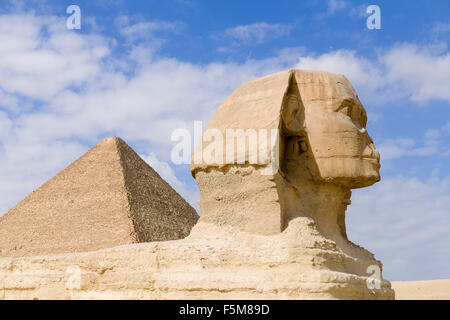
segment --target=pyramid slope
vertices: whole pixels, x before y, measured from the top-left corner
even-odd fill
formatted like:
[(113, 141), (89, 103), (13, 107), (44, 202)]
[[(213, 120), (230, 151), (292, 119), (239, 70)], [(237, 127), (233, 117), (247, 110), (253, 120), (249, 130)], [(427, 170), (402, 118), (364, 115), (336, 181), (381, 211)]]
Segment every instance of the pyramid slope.
[[(138, 192), (148, 193), (152, 188), (152, 183), (144, 184), (145, 177), (156, 177), (152, 180), (163, 180), (148, 166), (130, 166), (129, 163), (144, 162), (119, 138), (109, 138), (104, 140), (23, 200), (0, 219), (0, 256), (27, 256), (73, 252), (91, 251), (114, 246), (135, 243), (142, 239), (153, 239), (144, 232), (153, 232), (166, 229), (180, 231), (167, 233), (171, 235), (167, 240), (186, 236), (198, 217), (193, 217), (192, 212), (196, 215), (195, 210), (186, 203), (181, 206), (177, 203), (185, 201), (177, 194), (178, 198), (169, 191), (163, 194), (171, 194), (176, 209), (172, 209), (170, 201), (164, 201), (169, 216), (173, 215), (173, 211), (182, 216), (182, 209), (186, 210), (190, 219), (173, 219), (167, 222), (176, 224), (190, 222), (191, 225), (179, 227), (165, 225), (151, 220), (155, 213), (146, 214), (145, 209), (139, 208), (141, 202), (133, 200), (143, 197), (133, 193)], [(124, 177), (141, 176), (140, 181), (144, 186), (135, 181), (130, 181)], [(139, 212), (141, 219), (134, 222), (135, 212)], [(139, 173), (130, 172), (135, 168), (140, 169)], [(153, 188), (161, 188), (161, 182)], [(158, 201), (157, 197), (153, 197), (152, 201)], [(131, 186), (127, 188), (126, 179)], [(160, 213), (163, 217), (165, 212)]]
[(128, 198), (137, 239), (138, 242), (143, 242), (173, 240), (183, 238), (189, 235), (190, 231), (197, 221), (199, 217), (196, 211), (164, 180), (122, 140), (117, 139), (118, 149), (121, 159)]

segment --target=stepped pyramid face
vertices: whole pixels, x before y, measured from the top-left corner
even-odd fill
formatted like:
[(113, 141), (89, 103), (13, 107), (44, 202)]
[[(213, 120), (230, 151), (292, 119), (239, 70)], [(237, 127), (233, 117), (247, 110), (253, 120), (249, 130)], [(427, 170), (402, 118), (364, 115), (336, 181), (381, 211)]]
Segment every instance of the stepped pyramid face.
[(198, 219), (197, 212), (120, 138), (107, 138), (35, 191), (0, 218), (0, 255), (13, 257), (88, 251), (132, 243), (171, 240), (186, 237)]

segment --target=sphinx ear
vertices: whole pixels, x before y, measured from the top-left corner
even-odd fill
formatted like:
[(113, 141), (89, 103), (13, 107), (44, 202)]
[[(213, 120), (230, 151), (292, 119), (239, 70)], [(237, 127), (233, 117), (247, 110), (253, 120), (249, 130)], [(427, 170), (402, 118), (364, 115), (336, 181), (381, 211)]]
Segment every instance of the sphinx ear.
[(283, 104), (281, 110), (281, 116), (283, 124), (282, 128), (285, 136), (297, 136), (304, 131), (305, 127), (305, 112), (303, 103), (301, 99), (295, 78), (293, 73), (290, 79), (288, 88), (283, 100)]

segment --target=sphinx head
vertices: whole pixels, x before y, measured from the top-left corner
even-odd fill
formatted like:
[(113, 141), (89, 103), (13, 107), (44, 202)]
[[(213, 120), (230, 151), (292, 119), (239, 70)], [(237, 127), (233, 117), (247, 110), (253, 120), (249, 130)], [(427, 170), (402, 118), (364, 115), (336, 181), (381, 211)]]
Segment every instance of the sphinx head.
[(294, 70), (287, 93), (284, 98), (282, 110), (281, 139), (281, 168), (287, 178), (293, 180), (301, 178), (323, 183), (331, 183), (348, 188), (358, 188), (368, 186), (380, 180), (379, 170), (380, 168), (379, 155), (366, 129), (367, 117), (366, 112), (350, 83), (344, 76), (320, 71), (306, 71)]
[[(318, 220), (330, 220), (330, 210), (345, 214), (345, 207), (349, 203), (350, 189), (368, 186), (379, 181), (379, 156), (366, 130), (366, 113), (353, 88), (344, 76), (321, 71), (288, 70), (251, 81), (243, 85), (227, 98), (216, 112), (203, 135), (202, 143), (198, 144), (191, 161), (191, 170), (200, 188), (201, 198), (199, 203), (202, 214), (200, 222), (208, 222), (218, 225), (230, 225), (246, 231), (264, 234), (273, 234), (282, 231), (294, 217), (309, 215)], [(233, 138), (229, 140), (227, 134), (229, 129), (250, 133), (258, 132), (259, 138), (243, 140), (240, 148)], [(273, 133), (267, 141), (266, 147), (272, 151), (270, 156), (266, 157), (259, 139), (269, 132)], [(225, 147), (211, 139), (211, 132), (226, 139)], [(213, 154), (217, 162), (205, 161), (207, 154)], [(340, 216), (333, 220), (336, 226), (342, 220)], [(326, 216), (319, 217), (319, 210)], [(195, 158), (204, 160), (196, 162)]]

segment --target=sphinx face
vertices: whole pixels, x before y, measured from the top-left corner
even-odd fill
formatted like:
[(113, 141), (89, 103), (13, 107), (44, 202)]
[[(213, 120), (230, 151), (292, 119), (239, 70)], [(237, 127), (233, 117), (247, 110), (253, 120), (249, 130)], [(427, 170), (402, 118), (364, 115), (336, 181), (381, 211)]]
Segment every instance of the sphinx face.
[(350, 188), (358, 188), (368, 186), (380, 180), (379, 170), (380, 166), (380, 156), (366, 130), (367, 117), (365, 110), (357, 97), (349, 95), (337, 98), (331, 103), (312, 102), (305, 107), (305, 124), (311, 152), (321, 180), (330, 182)]
[(320, 82), (311, 84), (307, 87), (301, 87), (296, 97), (292, 94), (286, 97), (282, 114), (284, 135), (283, 143), (284, 155), (284, 171), (292, 178), (304, 178), (316, 181), (329, 182), (349, 188), (358, 188), (368, 186), (380, 180), (379, 169), (380, 169), (379, 154), (366, 130), (367, 117), (366, 112), (353, 89), (346, 79), (337, 78), (337, 80), (328, 78), (330, 91), (323, 90)]

